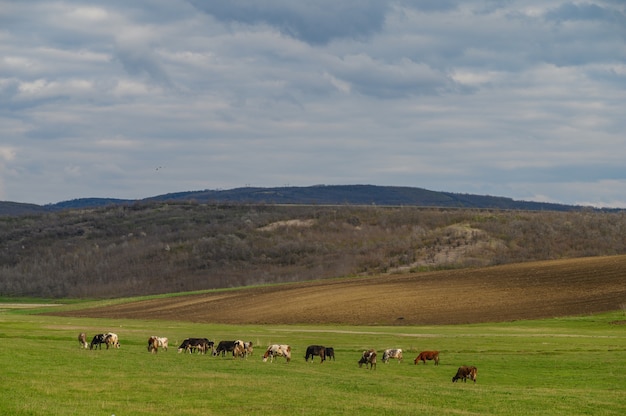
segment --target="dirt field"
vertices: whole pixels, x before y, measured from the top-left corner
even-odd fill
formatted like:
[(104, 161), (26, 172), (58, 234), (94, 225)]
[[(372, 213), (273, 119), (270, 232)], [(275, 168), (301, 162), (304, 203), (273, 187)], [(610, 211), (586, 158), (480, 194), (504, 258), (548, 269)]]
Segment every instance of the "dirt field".
[(322, 324), (379, 325), (453, 324), (504, 321), (593, 313), (626, 308), (626, 256), (613, 256), (542, 262), (537, 262), (486, 268), (411, 274), (386, 275), (372, 278), (353, 278), (227, 291), (198, 295), (144, 301), (97, 309), (84, 310), (63, 314), (74, 316), (113, 318), (130, 318), (237, 324), (290, 324), (303, 323)]

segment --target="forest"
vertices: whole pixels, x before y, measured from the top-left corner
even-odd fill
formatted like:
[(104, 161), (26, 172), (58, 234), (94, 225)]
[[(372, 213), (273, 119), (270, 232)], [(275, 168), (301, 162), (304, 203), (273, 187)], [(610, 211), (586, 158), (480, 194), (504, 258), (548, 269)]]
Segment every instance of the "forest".
[(303, 281), (319, 279), (492, 266), (530, 261), (621, 254), (626, 254), (626, 214), (620, 211), (604, 212), (594, 210), (540, 211), (339, 205), (291, 205), (202, 203), (183, 201), (142, 201), (136, 203), (87, 209), (73, 209), (27, 215), (0, 217), (0, 295), (57, 298), (106, 298)]

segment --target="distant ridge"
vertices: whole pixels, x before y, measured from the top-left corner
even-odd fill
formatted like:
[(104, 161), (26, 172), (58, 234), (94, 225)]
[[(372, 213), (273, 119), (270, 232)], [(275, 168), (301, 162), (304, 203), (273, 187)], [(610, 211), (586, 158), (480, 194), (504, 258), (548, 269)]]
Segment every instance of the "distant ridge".
[(397, 206), (405, 205), (410, 206), (511, 209), (538, 210), (551, 210), (566, 211), (580, 209), (581, 207), (561, 204), (521, 201), (517, 201), (510, 198), (489, 196), (440, 192), (414, 187), (383, 186), (369, 185), (317, 185), (306, 187), (275, 187), (271, 188), (251, 187), (238, 188), (227, 190), (209, 190), (166, 194), (150, 198), (146, 200), (194, 200), (201, 203), (212, 202), (260, 203), (275, 204), (366, 205)]
[(12, 202), (0, 202), (0, 215), (8, 216), (17, 215), (26, 215), (70, 209), (96, 208), (105, 206), (131, 204), (141, 202), (168, 201), (194, 201), (200, 203), (233, 203), (288, 204), (351, 205), (411, 206), (454, 208), (569, 211), (590, 208), (561, 204), (515, 200), (505, 197), (440, 192), (414, 187), (363, 185), (317, 185), (305, 187), (245, 187), (226, 190), (207, 190), (170, 193), (143, 199), (133, 200), (106, 198), (83, 198), (40, 206), (41, 205)]

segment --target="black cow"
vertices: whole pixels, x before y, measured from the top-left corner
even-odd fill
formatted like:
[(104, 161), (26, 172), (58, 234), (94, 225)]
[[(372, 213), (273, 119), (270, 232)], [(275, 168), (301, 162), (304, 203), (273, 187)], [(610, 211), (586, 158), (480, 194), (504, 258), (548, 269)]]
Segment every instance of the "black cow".
[(456, 382), (457, 380), (462, 379), (464, 383), (468, 377), (476, 383), (477, 369), (475, 366), (474, 366), (462, 366), (458, 368), (456, 375), (452, 378), (452, 382)]
[(214, 354), (216, 356), (220, 355), (220, 352), (224, 357), (226, 352), (232, 352), (234, 357), (234, 354), (235, 346), (238, 345), (238, 341), (220, 341), (218, 344), (217, 348), (215, 349)]
[(178, 350), (179, 353), (184, 351), (187, 352), (192, 353), (197, 350), (199, 353), (204, 354), (210, 349), (212, 350), (214, 345), (214, 341), (210, 341), (206, 338), (186, 338), (179, 347)]
[(334, 362), (335, 361), (335, 357), (334, 348), (332, 347), (325, 347), (325, 353), (326, 359), (330, 360), (331, 358)]
[(107, 334), (98, 334), (93, 337), (93, 338), (89, 346), (90, 350), (94, 349), (94, 347), (101, 349), (101, 344), (106, 344), (106, 340)]
[(314, 356), (319, 356), (320, 358), (320, 363), (324, 363), (326, 356), (326, 350), (324, 346), (318, 345), (310, 345), (309, 347), (308, 345), (306, 352), (305, 359), (308, 363), (308, 359), (311, 358), (311, 363), (313, 360)]

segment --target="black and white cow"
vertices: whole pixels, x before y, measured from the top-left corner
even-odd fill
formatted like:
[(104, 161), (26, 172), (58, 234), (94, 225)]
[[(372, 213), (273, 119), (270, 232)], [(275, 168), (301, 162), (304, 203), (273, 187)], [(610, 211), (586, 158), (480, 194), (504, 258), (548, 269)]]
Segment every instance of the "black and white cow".
[(383, 354), (383, 361), (384, 363), (388, 363), (391, 358), (397, 359), (399, 363), (402, 361), (403, 357), (403, 353), (402, 349), (386, 349)]
[(100, 349), (102, 344), (106, 344), (106, 335), (108, 334), (96, 334), (93, 338), (89, 346), (90, 351), (91, 350), (95, 348), (93, 347)]

